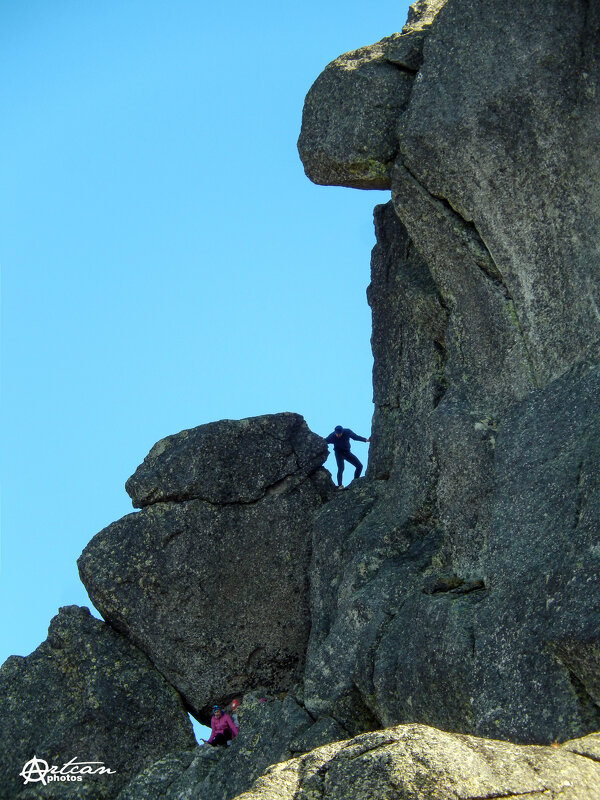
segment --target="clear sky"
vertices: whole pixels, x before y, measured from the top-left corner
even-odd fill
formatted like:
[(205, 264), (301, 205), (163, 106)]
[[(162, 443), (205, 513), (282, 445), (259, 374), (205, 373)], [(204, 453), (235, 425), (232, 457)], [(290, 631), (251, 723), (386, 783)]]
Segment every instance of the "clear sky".
[[(0, 589), (0, 664), (11, 654), (28, 655), (46, 636), (48, 623), (62, 604), (91, 605), (77, 575), (76, 557), (96, 532), (133, 509), (123, 484), (159, 438), (209, 421), (283, 411), (300, 412), (314, 431), (326, 436), (338, 422), (368, 437), (372, 413), (370, 314), (366, 299), (373, 234), (372, 207), (389, 199), (389, 193), (313, 186), (304, 175), (296, 150), (304, 96), (319, 73), (335, 56), (402, 29), (409, 3), (308, 0), (302, 3), (177, 0), (0, 0), (0, 86), (3, 122), (0, 131), (0, 257), (2, 269), (2, 523)], [(353, 450), (365, 461), (368, 446), (356, 443)]]

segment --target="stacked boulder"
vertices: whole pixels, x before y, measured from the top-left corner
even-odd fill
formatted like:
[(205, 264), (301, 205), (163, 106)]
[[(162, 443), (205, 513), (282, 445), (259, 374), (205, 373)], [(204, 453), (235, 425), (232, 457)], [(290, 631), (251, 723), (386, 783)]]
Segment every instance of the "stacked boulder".
[[(54, 784), (54, 795), (129, 800), (195, 798), (265, 800), (303, 795), (327, 798), (534, 796), (600, 800), (600, 544), (600, 5), (556, 0), (417, 0), (402, 32), (335, 59), (315, 82), (306, 99), (299, 148), (308, 176), (316, 183), (391, 190), (392, 200), (375, 209), (376, 241), (367, 296), (373, 312), (374, 414), (368, 473), (345, 492), (335, 492), (324, 464), (326, 444), (294, 413), (215, 422), (158, 441), (126, 486), (137, 510), (95, 535), (78, 560), (80, 576), (107, 625), (80, 608), (63, 609), (51, 624), (48, 639), (28, 658), (10, 657), (0, 672), (0, 764), (7, 798), (46, 796), (40, 787), (23, 786), (18, 771), (64, 760), (66, 754), (104, 763), (110, 770), (91, 785)], [(229, 748), (196, 748), (186, 710), (207, 723), (211, 704), (244, 696), (241, 733)], [(267, 765), (285, 760), (254, 783)]]
[(93, 537), (78, 561), (81, 579), (104, 619), (140, 647), (169, 682), (178, 689), (194, 715), (208, 723), (212, 702), (228, 700), (262, 685), (274, 692), (289, 690), (302, 676), (310, 623), (307, 576), (310, 557), (312, 518), (334, 488), (328, 473), (321, 467), (328, 454), (324, 439), (310, 432), (300, 415), (285, 413), (236, 421), (224, 420), (186, 431), (159, 441), (126, 485), (134, 503), (143, 509), (116, 522)]

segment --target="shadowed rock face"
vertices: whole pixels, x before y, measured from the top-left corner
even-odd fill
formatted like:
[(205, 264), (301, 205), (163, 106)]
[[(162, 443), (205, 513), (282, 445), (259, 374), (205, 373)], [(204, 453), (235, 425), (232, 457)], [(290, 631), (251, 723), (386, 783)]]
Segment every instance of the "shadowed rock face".
[[(63, 607), (50, 623), (47, 639), (28, 657), (10, 656), (0, 670), (0, 771), (3, 798), (16, 797), (18, 792), (40, 789), (40, 796), (111, 798), (136, 774), (170, 751), (194, 746), (195, 740), (189, 718), (177, 693), (152, 666), (144, 654), (110, 627), (90, 615), (87, 608)], [(80, 783), (29, 784), (27, 790), (19, 773), (34, 756), (60, 768), (71, 759), (101, 762), (115, 773), (85, 777)]]
[(282, 701), (271, 697), (265, 699), (255, 692), (245, 696), (238, 710), (239, 734), (228, 748), (200, 747), (188, 752), (167, 757), (146, 770), (130, 783), (119, 795), (118, 800), (180, 800), (185, 797), (191, 800), (229, 800), (248, 788), (272, 764), (287, 760), (293, 756), (336, 738), (335, 731), (340, 732), (332, 720), (328, 720), (328, 728), (314, 724), (310, 717), (290, 695)]
[(99, 533), (84, 550), (78, 563), (82, 581), (103, 617), (137, 644), (183, 696), (194, 713), (208, 722), (211, 704), (265, 685), (275, 692), (288, 689), (301, 677), (309, 629), (308, 590), (307, 579), (312, 518), (334, 487), (327, 472), (320, 467), (328, 454), (324, 440), (309, 431), (300, 415), (284, 414), (215, 423), (168, 438), (157, 444), (127, 484), (136, 502), (145, 506), (139, 513), (128, 515)]
[[(311, 582), (312, 625), (305, 678), (305, 703), (314, 714), (330, 713), (351, 730), (353, 724), (373, 727), (415, 717), (445, 728), (486, 732), (517, 740), (553, 741), (569, 730), (576, 732), (599, 729), (598, 696), (599, 563), (597, 522), (599, 510), (600, 369), (593, 367), (576, 369), (516, 407), (493, 434), (480, 422), (472, 421), (472, 440), (464, 448), (489, 448), (490, 435), (495, 436), (492, 462), (463, 459), (462, 474), (457, 465), (450, 465), (457, 476), (453, 490), (473, 493), (469, 504), (442, 495), (443, 468), (427, 497), (426, 484), (396, 486), (393, 479), (368, 483), (337, 497), (320, 513), (315, 524)], [(480, 496), (481, 485), (468, 486), (467, 477), (488, 465), (487, 495)], [(414, 460), (427, 462), (427, 450), (414, 452)], [(424, 444), (414, 437), (408, 442), (415, 450)]]
[[(373, 311), (374, 415), (367, 481), (329, 504), (316, 518), (311, 569), (311, 632), (305, 677), (306, 705), (315, 714), (331, 714), (351, 731), (416, 720), (455, 730), (525, 742), (549, 742), (600, 729), (600, 582), (599, 480), (600, 398), (600, 158), (600, 9), (595, 3), (448, 1), (429, 22), (416, 74), (406, 85), (402, 103), (389, 104), (387, 125), (377, 127), (382, 105), (363, 89), (359, 68), (348, 78), (349, 53), (329, 65), (306, 98), (301, 144), (312, 136), (322, 150), (318, 163), (300, 147), (307, 173), (316, 182), (358, 186), (353, 178), (337, 180), (356, 163), (348, 130), (369, 131), (369, 119), (380, 133), (361, 139), (359, 151), (388, 173), (393, 202), (377, 208), (369, 301)], [(352, 86), (327, 106), (319, 81)], [(392, 166), (381, 145), (381, 130), (395, 131), (396, 148)], [(390, 40), (360, 51), (380, 64)], [(351, 148), (345, 163), (336, 144), (336, 132)], [(386, 154), (394, 149), (390, 132)]]

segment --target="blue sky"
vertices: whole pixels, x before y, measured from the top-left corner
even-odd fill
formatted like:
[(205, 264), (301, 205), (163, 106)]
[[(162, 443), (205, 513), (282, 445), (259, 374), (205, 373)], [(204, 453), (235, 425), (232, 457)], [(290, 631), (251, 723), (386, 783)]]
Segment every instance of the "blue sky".
[[(304, 96), (321, 69), (340, 53), (368, 44), (403, 28), (408, 3), (306, 2), (301, 4), (132, 0), (5, 0), (0, 3), (0, 86), (3, 120), (0, 132), (0, 255), (2, 270), (2, 523), (0, 589), (0, 663), (11, 654), (28, 655), (46, 636), (48, 622), (62, 604), (91, 605), (77, 574), (76, 559), (93, 534), (132, 509), (123, 484), (158, 438), (214, 420), (290, 410), (303, 414), (312, 430), (326, 436), (339, 422), (368, 437), (372, 413), (370, 314), (365, 298), (373, 236), (372, 208), (388, 199), (388, 193), (313, 186), (304, 175), (296, 150)], [(356, 454), (367, 457), (366, 445), (355, 444)]]

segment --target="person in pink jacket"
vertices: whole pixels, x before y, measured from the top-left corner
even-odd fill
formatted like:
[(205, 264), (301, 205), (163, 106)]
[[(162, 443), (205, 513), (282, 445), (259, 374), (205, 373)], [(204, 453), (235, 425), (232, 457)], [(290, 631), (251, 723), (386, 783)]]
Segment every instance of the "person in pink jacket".
[(230, 716), (226, 713), (223, 713), (222, 709), (218, 706), (213, 706), (213, 715), (211, 719), (211, 734), (207, 742), (213, 746), (226, 746), (228, 741), (233, 739), (237, 735), (238, 731)]

